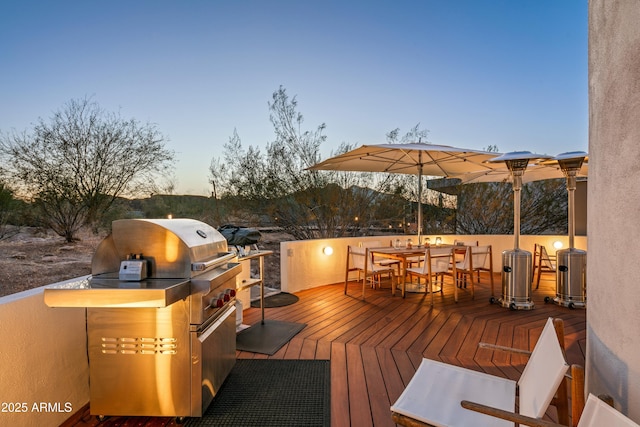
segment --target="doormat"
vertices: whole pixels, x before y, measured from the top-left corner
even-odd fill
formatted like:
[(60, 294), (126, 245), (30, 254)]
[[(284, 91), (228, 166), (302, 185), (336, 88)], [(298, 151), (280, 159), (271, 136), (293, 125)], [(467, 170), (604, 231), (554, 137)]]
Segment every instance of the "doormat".
[(321, 427), (330, 426), (330, 361), (325, 360), (238, 359), (234, 367), (202, 417), (189, 419), (187, 426), (198, 427), (202, 426), (233, 427), (269, 426), (277, 427), (296, 426)]
[[(296, 303), (299, 299), (297, 296), (286, 292), (280, 292), (280, 293), (270, 296), (264, 298), (264, 307), (267, 308), (281, 307), (290, 305)], [(251, 302), (251, 307), (260, 308), (260, 299)]]
[(236, 346), (237, 350), (272, 355), (287, 343), (307, 325), (305, 324), (264, 319), (264, 324), (259, 322), (240, 332), (236, 335)]

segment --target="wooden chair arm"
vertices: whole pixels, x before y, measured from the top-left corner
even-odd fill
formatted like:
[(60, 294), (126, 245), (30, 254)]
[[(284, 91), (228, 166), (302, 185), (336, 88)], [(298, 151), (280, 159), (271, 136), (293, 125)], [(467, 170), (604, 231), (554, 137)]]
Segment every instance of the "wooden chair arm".
[(484, 348), (493, 350), (497, 350), (514, 353), (529, 356), (533, 353), (531, 351), (509, 347), (493, 344), (481, 342), (477, 345), (481, 348)]
[[(504, 351), (518, 354), (528, 356), (532, 355), (532, 351), (528, 350), (520, 349), (493, 344), (481, 342), (477, 345), (481, 348)], [(560, 345), (564, 353), (564, 327), (562, 319), (555, 318), (553, 322)]]
[(526, 416), (477, 403), (464, 400), (460, 403), (463, 408), (498, 418), (514, 422), (523, 425), (535, 427), (567, 427), (553, 422), (552, 422)]

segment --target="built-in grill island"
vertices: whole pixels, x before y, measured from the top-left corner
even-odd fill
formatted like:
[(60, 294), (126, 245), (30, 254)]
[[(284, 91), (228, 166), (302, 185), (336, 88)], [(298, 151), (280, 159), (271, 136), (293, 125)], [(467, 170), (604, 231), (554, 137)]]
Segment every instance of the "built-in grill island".
[(44, 291), (45, 304), (52, 307), (87, 307), (88, 352), (90, 373), (90, 413), (96, 415), (201, 417), (235, 363), (235, 300), (236, 276), (242, 271), (234, 252), (228, 252), (227, 241), (218, 231), (204, 223), (189, 219), (134, 219), (113, 221), (111, 234), (101, 242), (92, 260), (92, 275), (87, 279), (47, 287)]

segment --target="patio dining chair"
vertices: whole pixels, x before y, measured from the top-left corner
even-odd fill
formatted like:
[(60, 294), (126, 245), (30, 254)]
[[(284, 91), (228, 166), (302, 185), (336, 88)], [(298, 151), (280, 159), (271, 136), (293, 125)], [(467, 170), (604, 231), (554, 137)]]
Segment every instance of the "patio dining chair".
[(533, 278), (535, 278), (537, 269), (536, 289), (538, 289), (540, 282), (542, 273), (545, 272), (556, 273), (556, 255), (549, 255), (544, 245), (534, 244), (533, 269), (532, 268)]
[[(444, 275), (451, 276), (455, 287), (455, 280), (456, 274), (454, 258), (454, 252), (453, 248), (428, 248), (425, 250), (424, 261), (420, 267), (411, 267), (407, 268), (405, 274), (411, 277), (416, 276), (419, 282), (422, 277), (426, 280), (427, 289), (431, 296), (431, 306), (433, 306), (434, 282), (437, 282), (437, 278), (440, 278), (440, 290), (441, 295), (444, 282)], [(457, 290), (455, 290), (455, 302), (458, 302), (457, 294)]]
[[(473, 241), (471, 240), (467, 241), (454, 239), (454, 246), (456, 246), (455, 254), (456, 258), (456, 261), (459, 262), (463, 260), (465, 251), (464, 252), (465, 247), (474, 246), (479, 246), (479, 241), (477, 240)], [(478, 281), (480, 280), (478, 275)]]
[[(378, 257), (374, 256), (373, 259), (373, 263), (384, 267), (388, 267), (392, 266), (392, 267), (396, 268), (396, 272), (397, 276), (400, 276), (400, 262), (399, 260), (382, 257)], [(361, 244), (361, 248), (380, 248), (385, 246), (381, 242), (376, 240), (377, 241), (368, 241)]]
[[(513, 422), (463, 408), (460, 402), (467, 401), (514, 413), (518, 400), (519, 414), (538, 419), (543, 416), (559, 388), (569, 368), (552, 317), (546, 323), (518, 382), (512, 380), (424, 358), (416, 372), (399, 398), (391, 407), (393, 421), (404, 426), (459, 426), (490, 427), (513, 426)], [(568, 405), (567, 398), (557, 404)]]
[(494, 288), (493, 271), (493, 262), (492, 249), (491, 245), (484, 245), (482, 246), (467, 246), (463, 260), (456, 263), (456, 269), (457, 273), (456, 280), (457, 287), (466, 287), (467, 276), (471, 284), (471, 289), (472, 299), (474, 296), (474, 280), (473, 276), (475, 272), (480, 282), (480, 271), (488, 271), (491, 285), (491, 294), (493, 295)]
[(394, 278), (395, 278), (395, 270), (394, 266), (384, 266), (374, 263), (372, 255), (369, 248), (361, 248), (348, 246), (346, 268), (344, 293), (346, 296), (350, 272), (354, 271), (358, 271), (358, 282), (360, 278), (362, 274), (362, 298), (365, 299), (365, 288), (367, 279), (370, 278), (374, 280), (376, 276), (386, 273), (390, 273), (392, 287), (396, 286)]

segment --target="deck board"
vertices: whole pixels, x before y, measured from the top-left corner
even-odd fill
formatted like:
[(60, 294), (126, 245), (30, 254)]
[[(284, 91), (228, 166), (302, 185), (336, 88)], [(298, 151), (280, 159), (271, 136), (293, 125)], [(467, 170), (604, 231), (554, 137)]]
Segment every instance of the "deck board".
[[(362, 301), (361, 284), (351, 281), (345, 296), (343, 282), (298, 292), (299, 301), (291, 306), (266, 309), (266, 318), (308, 324), (299, 334), (272, 356), (237, 351), (237, 358), (308, 359), (331, 360), (331, 426), (393, 426), (388, 408), (400, 395), (424, 357), (517, 380), (524, 368), (527, 358), (489, 349), (478, 348), (478, 343), (483, 342), (528, 349), (534, 346), (548, 316), (564, 319), (566, 351), (568, 362), (584, 365), (586, 346), (586, 309), (573, 310), (553, 304), (544, 304), (544, 296), (555, 296), (554, 281), (542, 281), (538, 290), (532, 291), (535, 309), (513, 311), (488, 302), (491, 295), (488, 277), (483, 275), (481, 282), (475, 284), (475, 299), (463, 288), (459, 290), (459, 302), (454, 302), (452, 285), (445, 286), (443, 294), (434, 293), (434, 307), (430, 306), (430, 297), (423, 294), (407, 293), (406, 298), (392, 295), (387, 283), (380, 289), (366, 288), (366, 299)], [(175, 421), (167, 417), (114, 417), (101, 425), (175, 426)], [(68, 426), (96, 426), (99, 422), (88, 414), (87, 407), (63, 425)], [(261, 309), (249, 308), (244, 311), (244, 324), (253, 324), (260, 321)], [(496, 293), (500, 292), (500, 275), (494, 275)], [(547, 419), (555, 419), (555, 408), (547, 412)]]
[(368, 396), (366, 379), (364, 365), (362, 358), (360, 346), (346, 343), (348, 389), (350, 424), (357, 426), (366, 426), (373, 425), (372, 420), (370, 404), (370, 400)]
[(331, 425), (334, 427), (346, 427), (350, 426), (350, 418), (349, 386), (347, 379), (347, 363), (346, 346), (342, 343), (332, 343), (330, 355), (331, 357)]

